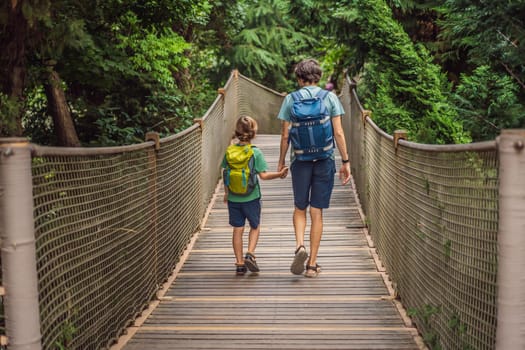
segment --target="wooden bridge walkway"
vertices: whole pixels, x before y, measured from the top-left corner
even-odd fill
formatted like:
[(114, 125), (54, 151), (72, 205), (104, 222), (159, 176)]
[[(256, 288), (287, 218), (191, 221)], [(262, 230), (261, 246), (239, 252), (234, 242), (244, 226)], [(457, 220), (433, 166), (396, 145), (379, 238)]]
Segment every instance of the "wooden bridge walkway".
[[(128, 334), (114, 348), (129, 350), (162, 349), (408, 349), (422, 349), (415, 329), (410, 326), (386, 285), (384, 273), (379, 271), (368, 242), (353, 192), (349, 186), (342, 187), (337, 180), (330, 208), (324, 212), (325, 227), (318, 260), (323, 269), (318, 279), (311, 279), (291, 274), (289, 270), (295, 246), (292, 222), (293, 203), (290, 176), (284, 180), (277, 179), (262, 183), (263, 201), (261, 234), (256, 254), (261, 273), (235, 276), (234, 258), (231, 243), (231, 229), (228, 224), (227, 209), (222, 200), (222, 188), (218, 190), (204, 227), (194, 241), (184, 263), (176, 270), (173, 281), (167, 287), (159, 301), (152, 304), (151, 311), (128, 330)], [(260, 135), (254, 142), (264, 153), (271, 169), (277, 166), (279, 136)]]

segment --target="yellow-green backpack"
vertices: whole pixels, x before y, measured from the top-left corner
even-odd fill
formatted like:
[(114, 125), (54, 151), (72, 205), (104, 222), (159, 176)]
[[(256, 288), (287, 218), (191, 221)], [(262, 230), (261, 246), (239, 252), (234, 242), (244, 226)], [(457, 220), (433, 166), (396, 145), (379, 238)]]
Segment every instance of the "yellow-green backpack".
[(246, 196), (252, 193), (257, 184), (258, 180), (256, 172), (254, 168), (254, 154), (252, 145), (243, 145), (233, 144), (228, 147), (226, 151), (226, 167), (223, 172), (223, 180), (229, 191), (235, 195)]

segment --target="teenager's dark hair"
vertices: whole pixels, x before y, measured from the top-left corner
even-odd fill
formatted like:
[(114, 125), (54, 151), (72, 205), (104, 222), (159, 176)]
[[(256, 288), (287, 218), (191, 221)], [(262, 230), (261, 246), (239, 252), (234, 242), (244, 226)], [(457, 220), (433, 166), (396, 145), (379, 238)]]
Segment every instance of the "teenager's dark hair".
[(245, 142), (249, 142), (255, 137), (257, 130), (257, 123), (254, 119), (249, 116), (242, 116), (237, 119), (234, 136), (240, 141)]
[(297, 78), (302, 80), (307, 83), (318, 83), (322, 76), (322, 70), (317, 60), (313, 59), (305, 59), (297, 64), (294, 71)]

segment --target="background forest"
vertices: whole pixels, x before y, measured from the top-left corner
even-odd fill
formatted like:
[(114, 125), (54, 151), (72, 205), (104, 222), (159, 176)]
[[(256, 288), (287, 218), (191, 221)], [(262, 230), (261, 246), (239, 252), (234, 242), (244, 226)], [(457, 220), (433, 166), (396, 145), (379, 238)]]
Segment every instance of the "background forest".
[(193, 118), (201, 117), (216, 97), (216, 89), (224, 85), (233, 69), (277, 91), (294, 90), (293, 67), (301, 58), (314, 57), (321, 62), (325, 73), (321, 85), (330, 79), (338, 89), (346, 72), (359, 79), (358, 92), (365, 107), (372, 110), (375, 122), (390, 134), (396, 129), (409, 130), (409, 139), (424, 143), (458, 143), (494, 139), (503, 128), (525, 128), (525, 0), (493, 1), (449, 0), (445, 1), (377, 0), (171, 0), (142, 1), (120, 0), (89, 1), (83, 0), (2, 0), (0, 13), (0, 136), (24, 136), (39, 144), (68, 146), (91, 145), (118, 145), (142, 142), (147, 131), (159, 131), (163, 136), (175, 133), (191, 125)]

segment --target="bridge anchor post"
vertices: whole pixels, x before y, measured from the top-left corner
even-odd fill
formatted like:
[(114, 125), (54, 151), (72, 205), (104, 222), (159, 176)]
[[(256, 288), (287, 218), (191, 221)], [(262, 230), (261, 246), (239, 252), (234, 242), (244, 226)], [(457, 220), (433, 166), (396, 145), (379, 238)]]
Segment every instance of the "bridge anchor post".
[(525, 266), (525, 153), (523, 147), (525, 140), (525, 130), (503, 130), (497, 140), (499, 156), (499, 217), (498, 234), (497, 311), (496, 349), (501, 350), (525, 349), (525, 278), (523, 270)]
[(2, 281), (5, 292), (4, 305), (8, 346), (10, 350), (41, 350), (41, 341), (38, 286), (36, 256), (36, 243), (33, 212), (33, 205), (31, 161), (31, 151), (29, 143), (26, 138), (2, 138), (0, 142), (0, 228), (2, 271)]

